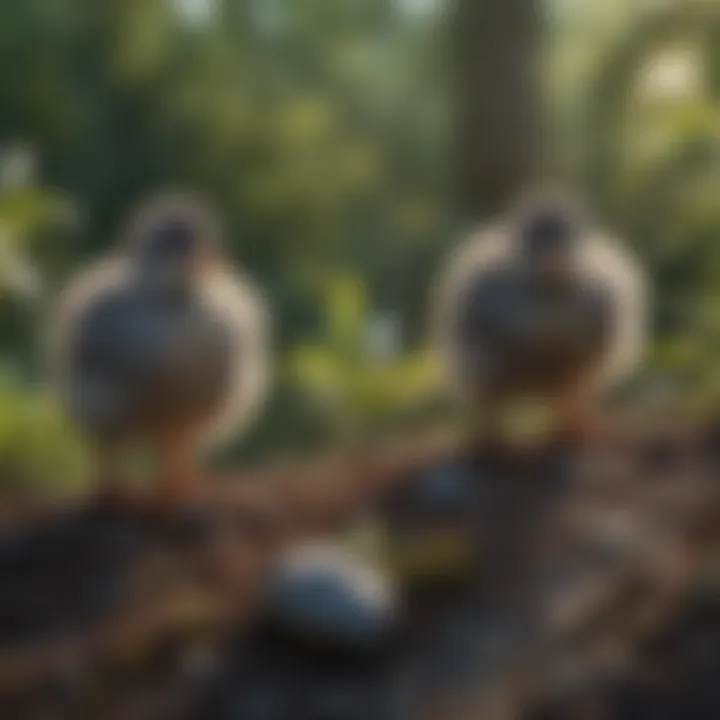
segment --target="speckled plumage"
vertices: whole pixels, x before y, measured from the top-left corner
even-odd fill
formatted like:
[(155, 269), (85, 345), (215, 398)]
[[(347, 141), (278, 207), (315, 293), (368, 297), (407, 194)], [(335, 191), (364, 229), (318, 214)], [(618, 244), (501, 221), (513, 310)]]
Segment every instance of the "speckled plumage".
[[(599, 284), (577, 283), (558, 294), (544, 294), (527, 287), (508, 265), (486, 274), (482, 281), (473, 287), (460, 314), (457, 330), (459, 340), (466, 349), (467, 376), (470, 381), (481, 366), (486, 374), (482, 379), (499, 392), (551, 390), (576, 377), (599, 361), (612, 339), (613, 298)], [(488, 357), (488, 348), (492, 348), (492, 358)]]
[(211, 274), (196, 295), (179, 304), (150, 295), (138, 282), (130, 261), (120, 258), (88, 268), (70, 287), (61, 302), (60, 309), (53, 327), (56, 371), (62, 396), (72, 415), (88, 433), (114, 437), (147, 436), (147, 432), (164, 431), (190, 423), (199, 428), (206, 439), (213, 440), (237, 429), (252, 411), (262, 396), (267, 374), (266, 322), (260, 301), (247, 282), (222, 269)]
[(177, 215), (183, 215), (183, 221), (204, 228), (197, 204), (191, 205), (184, 196), (162, 197), (142, 207), (131, 226), (132, 230), (117, 253), (80, 272), (63, 294), (52, 322), (50, 344), (52, 369), (62, 400), (83, 431), (100, 443), (117, 445), (128, 442), (158, 444), (178, 435), (198, 444), (218, 443), (251, 419), (264, 396), (269, 376), (268, 317), (258, 293), (246, 279), (234, 273), (217, 257), (186, 286), (166, 287), (148, 269), (142, 249), (142, 232), (150, 232)]
[(578, 383), (600, 391), (636, 368), (645, 344), (647, 293), (644, 274), (635, 259), (614, 240), (586, 227), (577, 243), (577, 256), (570, 282), (559, 288), (540, 288), (529, 281), (518, 237), (518, 218), (514, 217), (478, 231), (456, 252), (440, 280), (435, 298), (433, 324), (434, 337), (445, 356), (450, 382), (468, 402), (492, 395), (504, 397), (520, 394), (555, 395)]

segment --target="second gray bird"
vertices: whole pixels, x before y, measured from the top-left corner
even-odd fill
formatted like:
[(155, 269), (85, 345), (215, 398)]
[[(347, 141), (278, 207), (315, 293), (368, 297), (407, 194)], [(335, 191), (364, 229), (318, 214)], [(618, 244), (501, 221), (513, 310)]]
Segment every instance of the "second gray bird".
[(123, 483), (121, 464), (125, 450), (138, 445), (152, 448), (159, 457), (159, 497), (168, 501), (193, 494), (197, 489), (196, 455), (200, 447), (234, 432), (253, 415), (263, 397), (268, 378), (268, 318), (262, 302), (250, 283), (230, 270), (221, 252), (221, 233), (213, 213), (190, 193), (173, 193), (160, 196), (143, 205), (135, 215), (117, 253), (80, 274), (63, 295), (52, 328), (52, 360), (59, 389), (70, 414), (98, 446), (101, 492), (115, 495)]

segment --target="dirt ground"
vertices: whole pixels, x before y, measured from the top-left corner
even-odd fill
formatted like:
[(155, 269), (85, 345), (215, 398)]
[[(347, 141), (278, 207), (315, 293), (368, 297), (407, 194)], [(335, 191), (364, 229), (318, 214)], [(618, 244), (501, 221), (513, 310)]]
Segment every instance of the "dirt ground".
[[(159, 516), (127, 508), (4, 508), (0, 547), (0, 717), (18, 719), (164, 720), (204, 718), (255, 720), (382, 720), (554, 718), (678, 718), (720, 718), (720, 487), (716, 476), (720, 460), (720, 444), (706, 427), (670, 433), (650, 430), (580, 450), (560, 446), (521, 452), (498, 449), (469, 452), (445, 436), (418, 436), (378, 446), (337, 450), (308, 460), (291, 460), (213, 481), (206, 502)], [(401, 607), (395, 629), (380, 646), (361, 654), (316, 649), (279, 633), (264, 622), (264, 593), (276, 560), (288, 546), (320, 536), (348, 536), (356, 522), (372, 516), (379, 527), (394, 529), (413, 508), (413, 489), (421, 477), (460, 469), (470, 480), (471, 493), (461, 516), (476, 551), (471, 571), (439, 582), (412, 582), (396, 577)]]

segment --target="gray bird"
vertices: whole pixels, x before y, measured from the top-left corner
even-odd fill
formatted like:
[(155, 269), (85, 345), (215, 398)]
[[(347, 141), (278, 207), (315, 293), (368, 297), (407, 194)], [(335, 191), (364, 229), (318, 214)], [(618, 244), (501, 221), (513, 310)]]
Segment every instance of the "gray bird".
[(269, 375), (268, 316), (263, 303), (250, 281), (232, 271), (222, 254), (222, 233), (213, 212), (191, 193), (175, 192), (160, 195), (143, 204), (134, 215), (116, 253), (80, 273), (62, 295), (52, 326), (50, 342), (52, 369), (62, 399), (72, 417), (98, 447), (101, 492), (114, 495), (123, 487), (122, 460), (126, 449), (140, 444), (157, 452), (160, 470), (158, 497), (164, 501), (189, 497), (198, 489), (196, 465), (199, 449), (226, 439), (254, 416), (265, 394)]
[(593, 433), (592, 405), (598, 394), (635, 368), (641, 356), (646, 337), (646, 282), (641, 268), (629, 252), (592, 226), (578, 204), (558, 192), (540, 191), (527, 198), (503, 220), (478, 232), (454, 254), (439, 283), (434, 305), (434, 336), (444, 355), (451, 383), (468, 403), (495, 418), (508, 401), (538, 396), (549, 401), (559, 413), (563, 432), (578, 440)]

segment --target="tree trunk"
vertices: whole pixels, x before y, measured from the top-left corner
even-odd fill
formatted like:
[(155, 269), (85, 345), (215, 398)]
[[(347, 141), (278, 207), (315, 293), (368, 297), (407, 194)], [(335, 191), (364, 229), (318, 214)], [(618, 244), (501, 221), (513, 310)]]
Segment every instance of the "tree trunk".
[(460, 216), (464, 221), (474, 222), (499, 210), (521, 186), (535, 177), (537, 166), (540, 114), (539, 107), (539, 40), (540, 20), (537, 0), (456, 0), (456, 72), (458, 87), (456, 199)]

